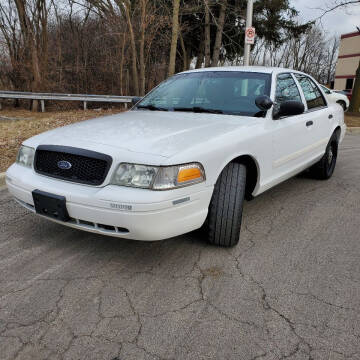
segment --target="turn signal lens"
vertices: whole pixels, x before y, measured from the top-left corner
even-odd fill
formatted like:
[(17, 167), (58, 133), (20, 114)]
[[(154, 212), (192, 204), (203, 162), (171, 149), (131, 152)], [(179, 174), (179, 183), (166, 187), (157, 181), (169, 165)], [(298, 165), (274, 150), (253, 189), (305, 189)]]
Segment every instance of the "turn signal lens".
[(180, 169), (178, 175), (177, 180), (178, 184), (199, 179), (202, 179), (202, 175), (201, 170), (197, 167), (188, 167), (190, 168), (186, 168)]
[(159, 172), (154, 182), (153, 187), (154, 190), (168, 190), (191, 185), (199, 183), (205, 181), (205, 172), (203, 166), (199, 163), (190, 163), (182, 165), (165, 167), (160, 167)]

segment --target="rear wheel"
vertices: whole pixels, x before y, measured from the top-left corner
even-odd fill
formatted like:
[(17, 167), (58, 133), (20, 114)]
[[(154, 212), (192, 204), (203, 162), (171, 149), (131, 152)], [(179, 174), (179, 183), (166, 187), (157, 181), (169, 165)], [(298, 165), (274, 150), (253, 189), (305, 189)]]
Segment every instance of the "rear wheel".
[(222, 172), (216, 183), (210, 205), (207, 219), (204, 228), (208, 241), (214, 245), (226, 247), (231, 247), (236, 245), (239, 241), (243, 206), (245, 194), (246, 180), (246, 166), (238, 163), (230, 163)]
[(338, 137), (336, 133), (334, 133), (331, 138), (328, 144), (324, 155), (319, 162), (314, 165), (310, 168), (311, 173), (314, 177), (318, 179), (325, 180), (329, 179), (332, 175), (334, 171), (336, 165), (338, 150)]

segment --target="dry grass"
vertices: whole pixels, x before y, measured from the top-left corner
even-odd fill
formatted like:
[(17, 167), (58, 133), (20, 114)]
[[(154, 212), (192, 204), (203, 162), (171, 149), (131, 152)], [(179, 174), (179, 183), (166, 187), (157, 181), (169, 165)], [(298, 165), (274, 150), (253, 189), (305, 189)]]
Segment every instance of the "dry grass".
[(0, 172), (5, 171), (15, 160), (18, 149), (20, 145), (25, 139), (51, 129), (92, 118), (108, 115), (122, 111), (118, 109), (100, 110), (89, 110), (85, 111), (81, 110), (48, 112), (44, 113), (34, 113), (30, 111), (19, 109), (5, 109), (0, 112)]

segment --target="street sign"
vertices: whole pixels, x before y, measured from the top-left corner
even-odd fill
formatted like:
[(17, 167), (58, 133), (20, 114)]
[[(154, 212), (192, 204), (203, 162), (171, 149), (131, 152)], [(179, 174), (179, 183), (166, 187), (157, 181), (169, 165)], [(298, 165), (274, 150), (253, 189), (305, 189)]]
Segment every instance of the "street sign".
[(253, 27), (246, 27), (245, 34), (245, 44), (250, 44), (250, 45), (254, 44), (255, 34), (255, 28)]

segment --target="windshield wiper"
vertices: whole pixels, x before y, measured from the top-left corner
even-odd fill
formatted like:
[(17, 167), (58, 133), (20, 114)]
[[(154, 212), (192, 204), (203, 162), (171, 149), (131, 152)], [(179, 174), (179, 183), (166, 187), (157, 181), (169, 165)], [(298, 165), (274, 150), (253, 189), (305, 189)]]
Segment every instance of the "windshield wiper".
[(148, 105), (140, 105), (136, 106), (136, 108), (141, 109), (147, 109), (153, 111), (168, 111), (168, 109), (154, 106), (155, 105), (150, 104)]
[(219, 114), (223, 114), (223, 111), (221, 110), (215, 109), (211, 109), (195, 106), (197, 107), (188, 107), (190, 108), (184, 107), (177, 107), (172, 110), (177, 111), (192, 112), (199, 113), (208, 113)]

